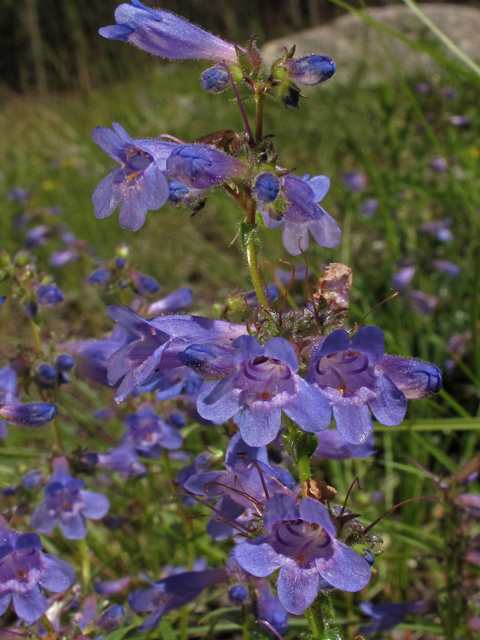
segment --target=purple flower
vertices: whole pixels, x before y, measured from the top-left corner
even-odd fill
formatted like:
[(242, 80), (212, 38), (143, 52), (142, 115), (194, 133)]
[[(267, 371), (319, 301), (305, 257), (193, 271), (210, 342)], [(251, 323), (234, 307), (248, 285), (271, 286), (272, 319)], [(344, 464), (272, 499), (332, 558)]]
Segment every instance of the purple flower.
[(97, 583), (95, 586), (95, 593), (102, 595), (111, 595), (119, 593), (125, 589), (129, 585), (131, 581), (131, 577), (126, 577), (110, 581)]
[(360, 607), (363, 613), (373, 618), (373, 623), (367, 627), (362, 627), (358, 630), (359, 634), (372, 634), (381, 631), (385, 631), (390, 629), (403, 622), (406, 616), (410, 615), (423, 614), (431, 612), (435, 609), (434, 603), (426, 601), (414, 601), (403, 603), (387, 603), (376, 605), (369, 602), (361, 602)]
[(22, 479), (22, 486), (28, 490), (33, 489), (37, 487), (43, 483), (43, 475), (41, 470), (33, 470), (24, 475)]
[(166, 162), (168, 176), (190, 188), (199, 189), (206, 189), (220, 184), (226, 180), (234, 179), (245, 175), (248, 169), (247, 165), (241, 161), (223, 152), (204, 145), (194, 144), (190, 145), (175, 145)]
[(98, 32), (105, 38), (131, 42), (141, 49), (158, 56), (179, 60), (194, 59), (204, 59), (218, 62), (237, 63), (237, 56), (235, 46), (205, 31), (170, 12), (146, 7), (138, 0), (132, 0), (132, 4), (120, 4), (115, 11), (116, 26), (103, 27)]
[(128, 602), (131, 609), (136, 612), (143, 611), (151, 612), (139, 628), (140, 631), (156, 628), (165, 614), (173, 610), (181, 607), (196, 599), (204, 589), (227, 581), (227, 575), (223, 569), (208, 569), (204, 571), (195, 571), (172, 575), (158, 582), (152, 583), (152, 588), (135, 590), (129, 595)]
[(48, 606), (46, 597), (42, 591), (42, 587), (56, 593), (64, 592), (73, 582), (76, 576), (73, 570), (66, 562), (48, 554), (43, 553), (40, 539), (38, 535), (33, 533), (19, 534), (9, 530), (2, 517), (0, 524), (0, 616), (5, 612), (12, 598), (15, 611), (18, 617), (31, 625), (44, 614)]
[(264, 527), (267, 533), (254, 539), (243, 542), (234, 549), (233, 554), (236, 560), (243, 569), (252, 575), (260, 578), (267, 577), (280, 567), (277, 584), (277, 593), (281, 604), (289, 613), (300, 615), (312, 604), (317, 595), (321, 580), (325, 581), (332, 587), (351, 592), (359, 591), (368, 583), (371, 573), (369, 564), (351, 548), (337, 540), (337, 532), (326, 507), (321, 503), (310, 498), (303, 498), (298, 508), (294, 498), (279, 494), (272, 497), (266, 504), (264, 514)]
[(412, 280), (415, 274), (416, 268), (410, 265), (403, 268), (393, 275), (392, 282), (393, 288), (403, 292), (408, 286)]
[(440, 369), (436, 366), (432, 364), (411, 358), (407, 358), (385, 354), (377, 366), (377, 370), (390, 379), (404, 394), (408, 400), (422, 399), (431, 395), (439, 392), (442, 386), (442, 378)]
[[(281, 475), (269, 463), (266, 447), (250, 447), (241, 439), (241, 434), (237, 433), (232, 438), (227, 449), (225, 460), (225, 471), (201, 471), (190, 475), (183, 485), (186, 490), (198, 495), (202, 495), (207, 497), (220, 496), (215, 508), (223, 514), (225, 522), (219, 522), (217, 518), (210, 520), (207, 526), (207, 531), (214, 540), (221, 541), (227, 539), (235, 532), (230, 523), (241, 517), (241, 523), (245, 524), (251, 521), (256, 512), (252, 508), (253, 504), (265, 504), (269, 497), (280, 492), (288, 495), (292, 495), (289, 490), (293, 489), (293, 480), (288, 472), (285, 477)], [(237, 491), (241, 486), (241, 492)]]
[[(6, 397), (0, 392), (0, 418), (14, 424), (29, 427), (36, 427), (41, 426), (52, 420), (56, 413), (57, 409), (54, 404), (33, 402), (33, 403), (22, 404), (13, 397)], [(6, 404), (1, 404), (3, 401)], [(8, 402), (14, 402), (11, 404)]]
[(410, 293), (410, 298), (412, 305), (413, 310), (418, 313), (425, 315), (427, 315), (433, 312), (438, 302), (438, 298), (436, 296), (432, 296), (418, 290), (412, 290)]
[(298, 255), (303, 251), (307, 250), (309, 243), (309, 231), (319, 245), (330, 248), (337, 246), (340, 241), (341, 231), (335, 220), (318, 204), (328, 192), (330, 181), (327, 176), (319, 176), (298, 178), (292, 175), (286, 175), (282, 180), (283, 185), (282, 192), (289, 204), (286, 206), (284, 215), (267, 206), (262, 212), (266, 225), (270, 228), (278, 228), (283, 225), (283, 243), (288, 252), (292, 255)]
[(301, 58), (289, 58), (281, 64), (287, 70), (289, 80), (300, 84), (312, 86), (322, 83), (331, 78), (335, 72), (336, 66), (333, 60), (329, 56), (313, 55), (309, 55)]
[(30, 198), (30, 191), (27, 189), (19, 187), (15, 187), (7, 193), (7, 199), (16, 201), (24, 205), (27, 203)]
[(260, 578), (254, 581), (256, 599), (252, 608), (252, 612), (255, 617), (257, 622), (263, 622), (272, 627), (280, 634), (287, 632), (288, 618), (288, 613), (282, 605), (277, 597), (271, 592), (269, 582), (265, 579)]
[(90, 275), (87, 281), (89, 284), (100, 285), (106, 285), (110, 282), (111, 274), (108, 269), (97, 269)]
[(78, 251), (66, 249), (61, 251), (53, 251), (49, 259), (49, 265), (56, 267), (62, 267), (71, 262), (74, 262), (78, 260), (79, 256)]
[(416, 88), (419, 93), (425, 94), (430, 92), (431, 91), (431, 87), (430, 84), (426, 83), (417, 83)]
[(97, 622), (97, 627), (104, 632), (108, 633), (116, 629), (120, 624), (125, 614), (124, 608), (120, 605), (113, 605), (108, 608), (98, 617)]
[(420, 230), (421, 231), (428, 233), (442, 242), (449, 242), (453, 240), (453, 236), (451, 232), (449, 227), (451, 226), (452, 221), (451, 217), (443, 220), (438, 221), (426, 222), (421, 225)]
[(37, 226), (27, 231), (25, 238), (25, 244), (27, 248), (35, 248), (43, 245), (47, 242), (48, 236), (47, 238), (50, 228), (46, 225), (37, 225)]
[(434, 171), (439, 173), (443, 173), (448, 171), (448, 164), (445, 158), (439, 157), (434, 159), (429, 163), (429, 167)]
[(205, 391), (200, 392), (197, 402), (197, 409), (201, 416), (218, 424), (223, 423), (239, 412), (238, 425), (244, 441), (250, 446), (259, 447), (272, 442), (277, 435), (281, 425), (281, 410), (305, 431), (316, 432), (327, 428), (330, 422), (328, 403), (316, 388), (306, 383), (297, 373), (299, 365), (293, 346), (284, 338), (272, 338), (263, 347), (253, 336), (243, 336), (234, 341), (233, 360), (237, 369)]
[(5, 301), (6, 301), (7, 297), (8, 296), (0, 296), (0, 306), (2, 306)]
[(367, 186), (367, 175), (363, 172), (345, 172), (343, 175), (343, 179), (345, 184), (350, 191), (355, 192), (361, 192), (365, 190)]
[(148, 210), (157, 210), (166, 202), (169, 196), (168, 183), (163, 173), (166, 159), (177, 144), (152, 140), (133, 140), (118, 123), (112, 122), (113, 132), (105, 127), (97, 127), (92, 134), (96, 144), (121, 165), (99, 183), (92, 197), (95, 217), (101, 219), (109, 217), (121, 202), (120, 215), (120, 226), (125, 229), (138, 230), (143, 226)]
[(324, 459), (342, 460), (367, 457), (376, 453), (373, 449), (374, 445), (374, 437), (370, 436), (363, 444), (352, 444), (343, 438), (341, 434), (335, 429), (329, 429), (316, 434), (319, 441), (319, 443), (314, 455)]
[[(331, 405), (338, 430), (347, 441), (353, 444), (364, 444), (373, 432), (373, 422), (371, 412), (380, 423), (389, 426), (394, 426), (401, 423), (406, 413), (407, 399), (404, 394), (389, 377), (380, 371), (378, 365), (382, 360), (384, 348), (384, 334), (378, 327), (368, 326), (360, 329), (351, 342), (348, 333), (341, 329), (334, 331), (313, 350), (310, 362), (310, 367), (306, 380), (313, 385), (317, 385)], [(398, 377), (402, 379), (401, 373)]]
[(126, 330), (119, 326), (117, 326), (109, 338), (104, 340), (93, 340), (81, 341), (73, 343), (62, 343), (57, 345), (57, 348), (68, 352), (76, 358), (76, 373), (104, 386), (110, 386), (107, 379), (107, 362), (111, 355), (123, 346), (129, 341), (130, 336)]
[(35, 290), (35, 294), (37, 299), (37, 303), (48, 308), (52, 308), (62, 302), (64, 298), (62, 291), (54, 285), (39, 285)]
[(471, 119), (467, 116), (463, 115), (460, 115), (456, 116), (450, 116), (449, 121), (452, 125), (467, 129), (470, 128), (471, 124)]
[(201, 88), (207, 92), (216, 93), (221, 93), (230, 87), (230, 79), (226, 69), (220, 66), (215, 66), (204, 71), (201, 75), (200, 80)]
[(69, 476), (66, 458), (55, 458), (53, 463), (54, 473), (45, 488), (45, 500), (33, 513), (30, 520), (31, 526), (41, 533), (51, 533), (58, 523), (65, 538), (76, 540), (83, 539), (87, 534), (87, 526), (85, 518), (96, 520), (101, 519), (109, 510), (109, 501), (107, 497), (101, 494), (83, 489), (85, 485), (83, 480)]
[(441, 272), (454, 277), (460, 275), (460, 270), (459, 266), (449, 261), (445, 260), (434, 260), (433, 263), (434, 268)]
[(122, 380), (115, 397), (116, 402), (121, 403), (137, 386), (147, 382), (157, 369), (172, 369), (183, 364), (178, 357), (191, 344), (212, 343), (218, 342), (229, 346), (233, 340), (246, 332), (245, 326), (193, 316), (163, 316), (150, 320), (143, 319), (130, 309), (111, 306), (107, 309), (110, 316), (124, 328), (139, 338), (124, 346), (113, 354), (108, 361), (108, 381), (112, 386)]
[(152, 411), (149, 405), (145, 403), (137, 413), (131, 414), (126, 417), (125, 423), (127, 428), (127, 432), (122, 439), (121, 446), (133, 448), (139, 456), (147, 458), (158, 458), (161, 454), (163, 448), (170, 450), (179, 449), (183, 443), (183, 438), (177, 429), (169, 425)]
[(147, 314), (150, 316), (157, 316), (163, 313), (174, 313), (179, 311), (190, 305), (192, 301), (193, 295), (191, 290), (187, 288), (182, 288), (173, 292), (167, 296), (150, 304), (147, 310)]
[(372, 217), (376, 212), (378, 208), (379, 204), (378, 199), (374, 198), (367, 199), (361, 206), (360, 209), (361, 214), (367, 217)]
[(95, 456), (95, 466), (119, 473), (121, 477), (126, 478), (133, 476), (138, 476), (146, 474), (146, 469), (144, 465), (140, 463), (135, 452), (132, 448), (121, 446), (105, 454), (99, 454)]

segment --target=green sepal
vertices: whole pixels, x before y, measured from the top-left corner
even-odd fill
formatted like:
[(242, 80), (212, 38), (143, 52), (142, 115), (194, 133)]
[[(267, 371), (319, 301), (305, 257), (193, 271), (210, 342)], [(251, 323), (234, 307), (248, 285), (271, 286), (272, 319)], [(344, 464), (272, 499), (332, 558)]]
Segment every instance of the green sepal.
[(244, 76), (248, 76), (255, 70), (254, 66), (251, 61), (249, 55), (237, 47), (236, 50), (237, 58), (239, 66)]
[(296, 453), (298, 458), (305, 454), (310, 458), (314, 455), (319, 443), (319, 439), (315, 434), (307, 432), (300, 431), (297, 435), (296, 444)]
[(281, 442), (287, 453), (291, 456), (295, 463), (297, 463), (295, 444), (296, 436), (297, 438), (297, 433), (290, 433), (287, 429), (281, 433)]

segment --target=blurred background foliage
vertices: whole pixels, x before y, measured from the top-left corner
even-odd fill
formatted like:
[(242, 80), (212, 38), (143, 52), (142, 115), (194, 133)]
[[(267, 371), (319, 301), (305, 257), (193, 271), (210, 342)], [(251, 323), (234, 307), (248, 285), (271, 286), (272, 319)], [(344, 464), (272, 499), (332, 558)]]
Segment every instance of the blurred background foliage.
[[(0, 0), (0, 104), (14, 92), (28, 93), (34, 90), (44, 95), (50, 90), (81, 89), (87, 91), (104, 83), (125, 78), (138, 69), (153, 63), (153, 59), (129, 47), (106, 46), (98, 36), (98, 28), (112, 23), (116, 0)], [(244, 0), (238, 3), (227, 0), (215, 0), (207, 3), (203, 0), (149, 0), (146, 5), (172, 11), (231, 41), (242, 43), (252, 34), (257, 34), (260, 44), (296, 30), (303, 29), (327, 22), (346, 12), (327, 0)], [(367, 6), (381, 6), (393, 3), (386, 0), (368, 0)], [(475, 0), (461, 3), (476, 6)], [(359, 8), (362, 2), (353, 2), (352, 6)]]

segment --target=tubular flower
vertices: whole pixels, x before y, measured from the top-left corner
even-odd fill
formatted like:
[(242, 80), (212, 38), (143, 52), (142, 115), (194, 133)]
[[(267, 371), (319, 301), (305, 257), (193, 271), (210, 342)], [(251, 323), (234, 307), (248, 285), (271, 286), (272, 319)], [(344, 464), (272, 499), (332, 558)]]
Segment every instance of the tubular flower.
[(254, 539), (243, 542), (234, 549), (233, 555), (240, 566), (254, 577), (267, 577), (280, 567), (277, 584), (278, 597), (283, 607), (290, 613), (300, 615), (314, 602), (321, 584), (325, 581), (332, 587), (349, 592), (359, 591), (369, 582), (371, 573), (369, 563), (349, 547), (337, 540), (337, 533), (326, 506), (311, 498), (303, 498), (298, 508), (294, 497), (277, 494), (266, 503), (264, 514), (264, 527), (267, 533)]
[(125, 421), (127, 432), (122, 439), (120, 446), (133, 448), (138, 455), (147, 458), (158, 458), (161, 454), (163, 448), (170, 450), (179, 449), (183, 443), (183, 438), (177, 429), (169, 425), (156, 414), (152, 410), (148, 404), (144, 404), (137, 413), (128, 415)]
[(342, 329), (332, 332), (312, 353), (309, 371), (306, 378), (308, 382), (318, 387), (331, 404), (338, 431), (350, 444), (364, 444), (373, 432), (373, 422), (371, 412), (380, 423), (389, 426), (399, 425), (405, 416), (407, 405), (407, 398), (414, 399), (426, 396), (439, 390), (441, 386), (441, 373), (436, 366), (414, 360), (383, 355), (384, 345), (384, 334), (378, 327), (368, 326), (359, 330), (351, 342), (348, 333)]
[(239, 412), (238, 425), (244, 441), (250, 446), (260, 447), (273, 441), (277, 435), (281, 425), (281, 414), (282, 410), (305, 431), (314, 432), (323, 430), (329, 426), (330, 420), (328, 404), (317, 388), (306, 383), (297, 373), (299, 366), (293, 346), (284, 338), (272, 338), (262, 347), (256, 338), (249, 336), (242, 336), (233, 342), (234, 352), (232, 357), (236, 367), (234, 371), (211, 387), (201, 391), (197, 401), (197, 409), (201, 416), (218, 424), (224, 422)]
[[(250, 447), (244, 442), (239, 432), (232, 437), (226, 453), (225, 464), (226, 469), (222, 471), (214, 471), (198, 472), (190, 476), (183, 486), (190, 492), (208, 497), (220, 496), (220, 500), (216, 505), (216, 509), (224, 514), (226, 523), (220, 522), (216, 519), (211, 519), (207, 526), (207, 531), (214, 540), (226, 540), (234, 531), (227, 521), (233, 521), (240, 517), (243, 524), (251, 520), (254, 514), (252, 507), (255, 504), (265, 504), (269, 497), (280, 492), (290, 495), (289, 489), (293, 489), (293, 480), (288, 472), (281, 476), (269, 462), (266, 447)], [(282, 485), (285, 480), (289, 487)]]
[(110, 316), (129, 332), (137, 336), (136, 340), (125, 345), (113, 354), (108, 361), (108, 381), (112, 386), (122, 380), (115, 397), (116, 402), (121, 403), (137, 386), (147, 382), (156, 370), (174, 369), (183, 365), (178, 356), (192, 344), (210, 344), (218, 342), (229, 347), (234, 339), (247, 332), (245, 326), (193, 316), (185, 316), (167, 315), (149, 320), (144, 319), (128, 308), (109, 306), (108, 311)]
[(42, 553), (42, 546), (39, 536), (34, 533), (18, 534), (9, 530), (3, 517), (0, 521), (0, 615), (3, 615), (12, 599), (14, 608), (17, 616), (31, 625), (44, 614), (48, 606), (47, 599), (41, 588), (58, 593), (62, 592), (71, 586), (75, 578), (75, 572), (66, 562), (48, 554)]
[(288, 78), (292, 81), (300, 84), (313, 86), (324, 82), (332, 77), (336, 70), (336, 66), (333, 60), (329, 56), (314, 55), (311, 55), (300, 58), (291, 58), (284, 61), (282, 66), (288, 71)]
[(86, 517), (96, 520), (105, 516), (109, 509), (109, 502), (106, 496), (92, 491), (84, 490), (85, 484), (83, 480), (72, 477), (68, 472), (67, 462), (65, 458), (56, 458), (54, 462), (54, 473), (45, 489), (45, 500), (34, 512), (31, 517), (31, 526), (41, 533), (51, 533), (58, 523), (63, 535), (68, 539), (78, 540), (84, 538), (87, 534)]
[(154, 140), (133, 140), (118, 123), (112, 122), (113, 132), (105, 127), (97, 127), (93, 133), (93, 139), (108, 155), (122, 165), (100, 182), (92, 196), (95, 218), (102, 219), (110, 216), (120, 203), (120, 227), (135, 231), (143, 226), (148, 210), (157, 210), (169, 199), (169, 189), (167, 181), (163, 173), (166, 159), (176, 145), (173, 143)]
[(150, 615), (146, 618), (139, 629), (141, 631), (156, 628), (165, 614), (196, 599), (204, 589), (227, 581), (227, 575), (223, 569), (209, 569), (202, 571), (194, 571), (171, 575), (164, 579), (152, 584), (152, 589), (140, 589), (132, 592), (127, 600), (132, 611), (150, 611)]
[(303, 251), (307, 250), (309, 243), (309, 232), (320, 246), (331, 248), (337, 246), (340, 241), (341, 231), (335, 220), (318, 204), (328, 192), (330, 181), (327, 176), (315, 176), (311, 178), (305, 176), (301, 178), (291, 175), (287, 175), (282, 180), (282, 193), (288, 204), (283, 215), (270, 207), (262, 207), (262, 212), (267, 228), (278, 228), (284, 225), (283, 232), (283, 243), (288, 252), (292, 255), (298, 255)]
[(168, 177), (183, 184), (187, 187), (195, 189), (205, 189), (216, 186), (227, 180), (233, 179), (244, 176), (248, 169), (247, 165), (226, 153), (204, 145), (194, 144), (190, 145), (175, 145), (166, 162)]
[(100, 28), (99, 33), (105, 38), (131, 42), (139, 48), (155, 55), (177, 60), (198, 59), (204, 59), (218, 62), (237, 63), (237, 56), (235, 46), (207, 32), (170, 12), (146, 7), (138, 0), (132, 0), (131, 4), (122, 4), (118, 6), (115, 12), (116, 25)]

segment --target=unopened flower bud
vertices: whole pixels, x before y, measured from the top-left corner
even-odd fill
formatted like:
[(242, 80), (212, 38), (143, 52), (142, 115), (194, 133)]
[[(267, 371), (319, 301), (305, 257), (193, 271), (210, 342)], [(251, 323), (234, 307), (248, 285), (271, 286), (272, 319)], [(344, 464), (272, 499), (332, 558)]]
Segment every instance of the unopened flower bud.
[(278, 85), (277, 90), (278, 95), (286, 107), (290, 107), (292, 108), (299, 109), (299, 105), (300, 91), (291, 86), (291, 85), (288, 81), (284, 81)]
[(150, 276), (141, 273), (137, 271), (132, 271), (130, 275), (136, 290), (142, 295), (152, 295), (156, 293), (159, 289), (159, 285), (156, 279)]
[(41, 426), (46, 423), (51, 421), (55, 416), (57, 409), (55, 405), (47, 403), (37, 403), (33, 403), (14, 405), (4, 405), (0, 407), (0, 417), (14, 424), (29, 427), (34, 427)]
[(270, 172), (265, 172), (258, 175), (254, 186), (252, 190), (252, 193), (255, 199), (259, 202), (267, 204), (275, 201), (278, 195), (280, 188), (280, 182), (276, 175)]
[(229, 589), (228, 595), (230, 602), (237, 605), (243, 604), (248, 597), (248, 589), (243, 585), (235, 585)]
[(55, 363), (58, 370), (62, 372), (66, 372), (69, 371), (75, 367), (75, 361), (70, 355), (66, 354), (62, 354), (57, 357)]
[(287, 70), (289, 79), (300, 84), (313, 86), (324, 82), (332, 77), (335, 72), (336, 66), (333, 60), (329, 56), (314, 55), (310, 55), (305, 57), (297, 59), (293, 58), (287, 60), (282, 64)]
[(105, 269), (99, 269), (92, 273), (90, 277), (88, 278), (88, 282), (92, 284), (98, 284), (103, 285), (108, 283), (110, 279), (110, 272)]
[(54, 307), (63, 301), (64, 297), (62, 291), (53, 285), (39, 285), (35, 292), (37, 298), (38, 304), (50, 308)]
[(208, 69), (201, 74), (200, 80), (201, 88), (208, 92), (215, 93), (220, 93), (224, 91), (229, 87), (230, 81), (227, 71), (223, 68), (218, 66), (213, 67)]
[(57, 370), (50, 364), (46, 363), (42, 363), (37, 370), (37, 374), (40, 381), (42, 383), (49, 386), (53, 385), (57, 378)]
[(112, 631), (118, 627), (122, 620), (125, 614), (124, 608), (120, 605), (113, 605), (103, 612), (97, 621), (97, 626), (102, 630), (108, 633)]
[(27, 316), (28, 317), (32, 318), (36, 316), (38, 312), (38, 307), (35, 301), (30, 301), (26, 303), (25, 304), (25, 312)]

